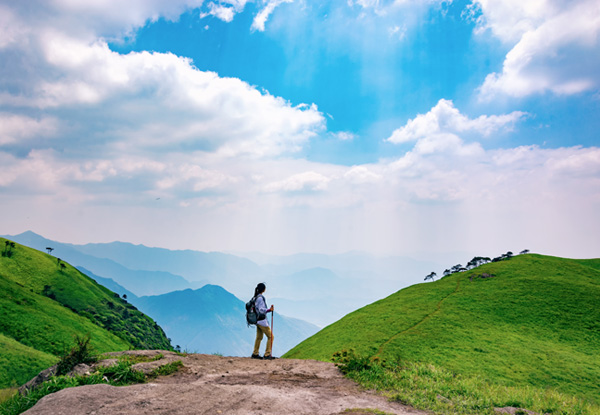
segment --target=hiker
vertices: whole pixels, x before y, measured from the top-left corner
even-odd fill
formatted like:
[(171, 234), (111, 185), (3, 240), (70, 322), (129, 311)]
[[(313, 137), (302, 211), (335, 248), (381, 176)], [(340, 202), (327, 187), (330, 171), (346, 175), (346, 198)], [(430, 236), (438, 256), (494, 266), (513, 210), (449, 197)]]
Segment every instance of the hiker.
[[(265, 318), (256, 322), (256, 326), (257, 330), (255, 344), (253, 353), (251, 357), (255, 359), (275, 359), (272, 355), (273, 335), (266, 316), (266, 313), (275, 311), (273, 304), (268, 310), (267, 308), (266, 301), (263, 295), (266, 289), (265, 283), (259, 283), (255, 289), (254, 295), (256, 308), (259, 314), (264, 314)], [(264, 357), (259, 356), (259, 350), (263, 335), (267, 335), (267, 343)]]

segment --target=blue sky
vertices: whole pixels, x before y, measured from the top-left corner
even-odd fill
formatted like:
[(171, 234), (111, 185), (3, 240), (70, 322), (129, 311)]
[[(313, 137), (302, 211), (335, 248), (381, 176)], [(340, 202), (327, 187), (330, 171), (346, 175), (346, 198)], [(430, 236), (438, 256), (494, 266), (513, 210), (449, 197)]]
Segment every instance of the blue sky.
[(600, 245), (600, 139), (600, 6), (594, 1), (471, 1), (355, 0), (328, 2), (306, 0), (134, 1), (31, 1), (26, 4), (0, 0), (0, 160), (5, 171), (0, 180), (0, 198), (13, 214), (0, 220), (3, 233), (17, 233), (29, 229), (68, 242), (126, 241), (164, 247), (209, 250), (262, 251), (268, 253), (369, 251), (376, 254), (415, 255), (455, 252), (491, 255), (524, 249), (562, 256), (596, 256)]

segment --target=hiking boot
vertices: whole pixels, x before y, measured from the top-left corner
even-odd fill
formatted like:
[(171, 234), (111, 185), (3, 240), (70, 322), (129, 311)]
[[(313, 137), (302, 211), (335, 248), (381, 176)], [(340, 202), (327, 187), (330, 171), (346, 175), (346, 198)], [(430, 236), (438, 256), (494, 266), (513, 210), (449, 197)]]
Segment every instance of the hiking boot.
[(266, 356), (266, 355), (262, 358), (265, 360), (275, 360), (276, 358), (270, 355)]
[(253, 359), (258, 359), (262, 360), (264, 358), (262, 357), (261, 356), (257, 354), (254, 354), (250, 357)]

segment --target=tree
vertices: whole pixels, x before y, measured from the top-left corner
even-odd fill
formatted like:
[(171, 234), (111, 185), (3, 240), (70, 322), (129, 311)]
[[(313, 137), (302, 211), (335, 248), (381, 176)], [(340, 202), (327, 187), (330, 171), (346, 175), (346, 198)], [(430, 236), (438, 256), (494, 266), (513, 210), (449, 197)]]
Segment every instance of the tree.
[(530, 251), (527, 249), (524, 250), (519, 253), (519, 255), (528, 254)]
[(61, 272), (65, 270), (66, 269), (66, 265), (65, 264), (61, 262), (60, 264), (60, 268)]
[(48, 252), (48, 254), (51, 254), (54, 249), (55, 248), (50, 247), (46, 247), (46, 249)]
[(467, 265), (466, 268), (469, 269), (475, 268), (486, 263), (490, 262), (490, 258), (477, 256), (478, 257), (474, 257)]
[(126, 300), (127, 299), (127, 295), (125, 293), (124, 295), (123, 293), (122, 298)]
[(456, 264), (450, 269), (451, 273), (462, 272), (466, 270), (467, 269), (463, 267), (462, 264)]
[(12, 249), (16, 247), (15, 243), (7, 240), (6, 242), (5, 240), (5, 245), (4, 249), (2, 253), (2, 256), (9, 257), (9, 259), (12, 255), (13, 254)]
[(427, 275), (424, 279), (426, 282), (429, 279), (433, 281), (434, 281), (434, 277), (438, 275), (434, 272), (431, 272), (431, 273)]

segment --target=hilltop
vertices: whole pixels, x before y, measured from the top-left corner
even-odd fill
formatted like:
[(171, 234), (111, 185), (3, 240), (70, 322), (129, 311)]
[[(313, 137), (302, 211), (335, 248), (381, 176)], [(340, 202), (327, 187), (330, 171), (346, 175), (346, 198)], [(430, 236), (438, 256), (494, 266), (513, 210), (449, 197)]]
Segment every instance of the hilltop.
[(0, 301), (0, 388), (24, 383), (42, 369), (52, 365), (65, 350), (71, 346), (75, 335), (90, 334), (92, 346), (99, 352), (117, 351), (131, 349), (171, 349), (171, 344), (158, 324), (133, 306), (59, 258), (0, 238), (0, 290), (3, 294)]
[(176, 359), (182, 361), (183, 369), (168, 377), (160, 377), (150, 383), (117, 387), (104, 384), (90, 385), (65, 389), (42, 398), (37, 404), (25, 413), (30, 415), (45, 414), (59, 414), (82, 415), (92, 413), (99, 415), (106, 414), (136, 415), (141, 413), (148, 414), (250, 414), (277, 415), (281, 414), (340, 415), (396, 414), (400, 415), (425, 414), (361, 389), (353, 382), (343, 377), (332, 363), (314, 361), (281, 359), (270, 361), (263, 361), (245, 358), (195, 354), (176, 356), (168, 352), (160, 352), (164, 359)]
[(469, 271), (455, 273), (434, 282), (414, 285), (347, 315), (289, 351), (284, 357), (329, 361), (335, 352), (354, 349), (357, 354), (381, 359), (431, 363), (459, 374), (479, 376), (502, 385), (549, 387), (594, 400), (600, 395), (600, 309), (597, 302), (600, 297), (600, 260), (576, 260), (529, 254), (515, 257), (509, 260), (486, 264)]

